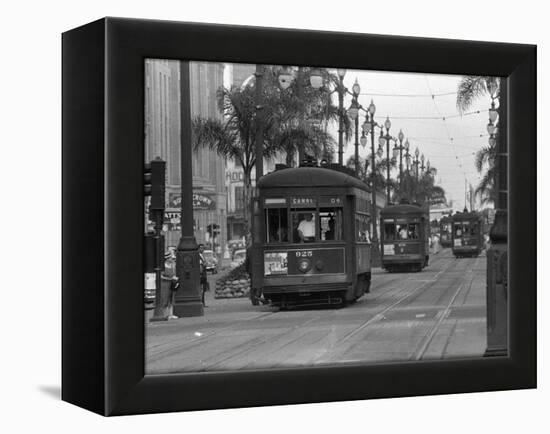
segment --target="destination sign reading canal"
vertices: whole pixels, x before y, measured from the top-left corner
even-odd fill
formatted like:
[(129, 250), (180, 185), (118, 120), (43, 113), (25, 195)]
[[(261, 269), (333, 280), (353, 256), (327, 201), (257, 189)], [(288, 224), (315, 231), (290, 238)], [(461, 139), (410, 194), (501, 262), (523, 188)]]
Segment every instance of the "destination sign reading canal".
[(300, 197), (291, 197), (291, 206), (294, 207), (311, 207), (316, 205), (316, 201), (314, 197), (306, 197), (302, 196)]

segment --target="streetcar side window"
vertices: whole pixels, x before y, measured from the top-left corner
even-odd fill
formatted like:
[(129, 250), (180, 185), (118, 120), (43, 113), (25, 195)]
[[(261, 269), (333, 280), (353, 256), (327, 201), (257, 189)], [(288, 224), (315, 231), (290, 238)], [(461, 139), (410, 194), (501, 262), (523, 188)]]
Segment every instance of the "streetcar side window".
[(419, 239), (419, 224), (417, 223), (409, 223), (407, 229), (407, 233), (408, 239)]
[(275, 243), (288, 242), (288, 219), (287, 208), (268, 208), (266, 211), (266, 227), (267, 243)]
[(292, 236), (292, 241), (296, 243), (300, 243), (315, 242), (317, 230), (316, 225), (317, 220), (316, 215), (317, 213), (315, 208), (307, 209), (293, 210), (291, 214)]
[(388, 241), (392, 241), (396, 239), (396, 224), (392, 221), (385, 221), (384, 224), (384, 239)]
[(371, 242), (370, 229), (370, 224), (371, 224), (369, 216), (364, 214), (356, 214), (355, 218), (356, 230), (356, 242)]
[(320, 237), (322, 241), (338, 241), (342, 240), (343, 227), (343, 213), (342, 208), (320, 208), (319, 213), (319, 219), (318, 219), (320, 231)]

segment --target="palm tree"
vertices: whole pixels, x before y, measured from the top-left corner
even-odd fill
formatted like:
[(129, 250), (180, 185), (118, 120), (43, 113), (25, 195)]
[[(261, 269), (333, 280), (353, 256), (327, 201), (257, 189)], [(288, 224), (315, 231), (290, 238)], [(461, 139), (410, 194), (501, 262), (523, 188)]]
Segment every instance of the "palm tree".
[[(243, 170), (243, 187), (244, 205), (243, 210), (245, 222), (249, 222), (249, 209), (248, 205), (251, 195), (251, 179), (252, 171), (256, 163), (255, 146), (255, 135), (259, 124), (257, 119), (254, 92), (249, 88), (240, 89), (235, 87), (231, 89), (221, 89), (218, 93), (218, 105), (225, 118), (224, 122), (213, 119), (205, 119), (198, 117), (193, 120), (193, 144), (194, 148), (207, 147), (217, 152), (221, 157), (235, 161)], [(263, 158), (272, 158), (279, 149), (266, 139), (266, 134), (264, 130)]]
[[(278, 67), (266, 67), (265, 84), (267, 100), (265, 105), (269, 105), (271, 127), (269, 138), (272, 142), (273, 146), (278, 147), (286, 153), (286, 165), (294, 166), (295, 156), (302, 152), (320, 158), (331, 158), (336, 144), (334, 139), (327, 131), (328, 123), (338, 119), (338, 109), (332, 103), (329, 87), (325, 86), (319, 89), (315, 89), (308, 85), (311, 68), (302, 67), (298, 69), (295, 78), (287, 89), (280, 89), (278, 82)], [(344, 116), (344, 130), (347, 141), (351, 135), (351, 124), (348, 118)], [(320, 70), (325, 76), (325, 81), (330, 82), (336, 78), (326, 70)]]
[(445, 197), (445, 192), (442, 187), (435, 185), (435, 176), (438, 170), (434, 167), (430, 165), (417, 179), (416, 175), (405, 171), (403, 174), (403, 181), (400, 188), (397, 189), (394, 195), (394, 201), (398, 201), (402, 199), (406, 199), (410, 201), (424, 202), (429, 201), (434, 197)]
[(483, 96), (491, 96), (490, 88), (495, 86), (498, 90), (499, 82), (499, 77), (475, 76), (465, 76), (460, 81), (458, 85), (456, 105), (460, 113), (462, 114), (469, 109), (475, 100)]
[(496, 169), (494, 164), (496, 160), (496, 146), (486, 146), (479, 150), (476, 154), (475, 164), (477, 172), (482, 173), (483, 169), (487, 166), (487, 170), (483, 175), (478, 185), (474, 191), (475, 195), (479, 196), (482, 204), (495, 203), (496, 195), (496, 191), (494, 183)]
[[(456, 105), (461, 114), (468, 110), (476, 99), (483, 96), (489, 96), (494, 99), (498, 97), (498, 90), (500, 82), (498, 77), (472, 76), (467, 76), (462, 78), (458, 85)], [(496, 196), (495, 183), (496, 169), (495, 171), (496, 155), (495, 142), (491, 145), (483, 148), (476, 153), (476, 168), (479, 173), (483, 173), (484, 168), (487, 167), (487, 169), (475, 190), (475, 194), (480, 197), (482, 203), (495, 202)]]

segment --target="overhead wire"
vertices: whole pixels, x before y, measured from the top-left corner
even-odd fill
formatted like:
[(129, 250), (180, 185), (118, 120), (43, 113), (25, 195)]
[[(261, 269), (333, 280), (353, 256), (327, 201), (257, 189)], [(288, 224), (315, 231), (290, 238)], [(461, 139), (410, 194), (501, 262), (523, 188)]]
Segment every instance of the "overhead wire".
[[(446, 122), (446, 118), (442, 116), (434, 97), (432, 97), (432, 101), (434, 105), (436, 111), (442, 119), (445, 129), (447, 133), (448, 140), (450, 141), (454, 156), (457, 162), (458, 166), (462, 172), (466, 183), (468, 182), (467, 176), (461, 161), (458, 156), (454, 144), (454, 140), (453, 140)], [(426, 74), (424, 74), (424, 78), (430, 94), (434, 95), (433, 94), (428, 78)]]

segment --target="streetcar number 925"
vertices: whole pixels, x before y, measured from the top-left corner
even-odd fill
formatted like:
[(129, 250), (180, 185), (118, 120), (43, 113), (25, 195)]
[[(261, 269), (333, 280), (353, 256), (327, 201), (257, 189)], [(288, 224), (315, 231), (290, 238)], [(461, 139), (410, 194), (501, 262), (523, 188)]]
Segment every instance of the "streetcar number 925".
[(309, 250), (310, 251), (295, 251), (296, 257), (312, 257), (313, 253), (313, 252)]

